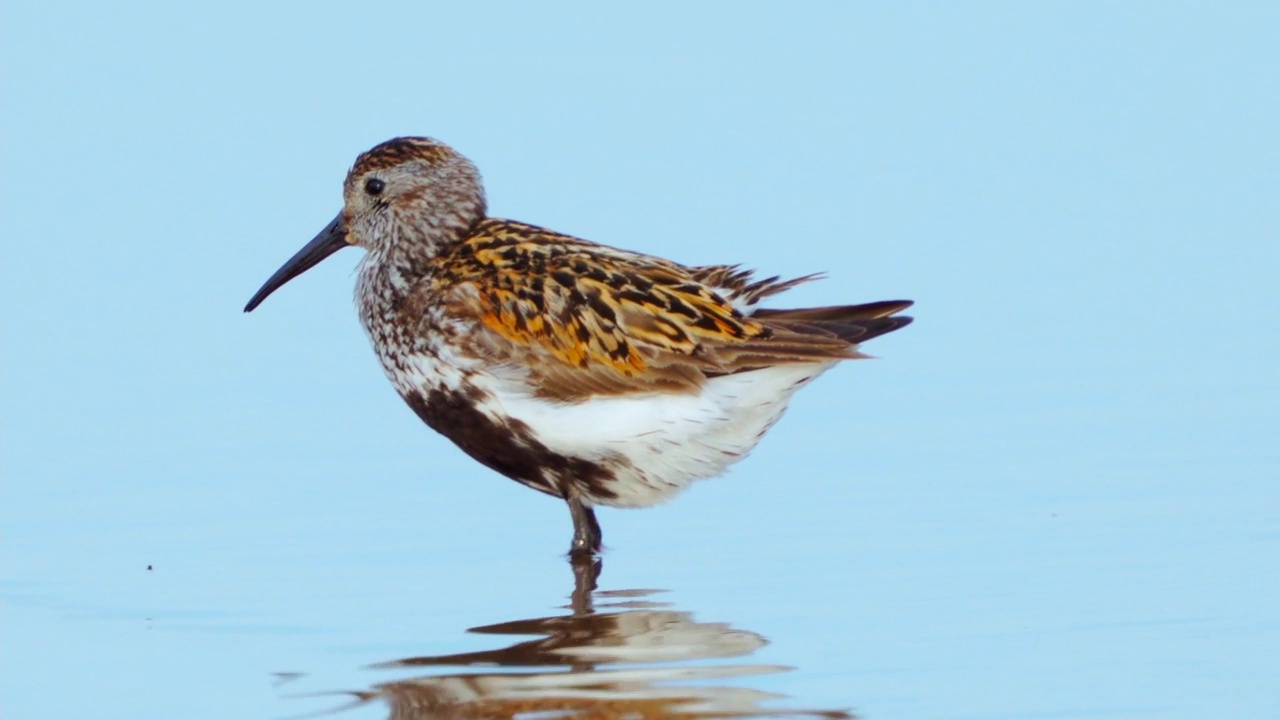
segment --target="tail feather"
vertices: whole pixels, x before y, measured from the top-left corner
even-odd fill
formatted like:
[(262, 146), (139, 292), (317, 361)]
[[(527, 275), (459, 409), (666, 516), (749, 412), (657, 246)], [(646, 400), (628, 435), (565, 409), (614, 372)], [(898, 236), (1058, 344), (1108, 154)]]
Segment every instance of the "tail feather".
[(858, 346), (862, 343), (906, 326), (912, 322), (912, 317), (891, 315), (910, 306), (912, 302), (899, 300), (838, 307), (809, 308), (790, 310), (759, 310), (751, 316), (773, 332), (766, 336), (739, 343), (728, 343), (702, 349), (704, 356), (722, 368), (724, 372), (701, 370), (708, 378), (793, 363), (810, 363), (870, 357), (858, 351)]
[(904, 327), (912, 322), (912, 317), (894, 315), (911, 306), (913, 302), (904, 300), (893, 300), (854, 305), (793, 309), (789, 310), (761, 309), (752, 314), (753, 319), (763, 320), (767, 325), (784, 328), (804, 334), (812, 333), (831, 334), (850, 344), (861, 343)]
[(831, 306), (795, 309), (758, 309), (751, 316), (757, 319), (767, 319), (809, 321), (826, 321), (845, 322), (885, 318), (913, 306), (913, 302), (908, 300), (888, 300), (855, 305)]
[(879, 318), (870, 320), (842, 322), (838, 321), (769, 321), (770, 325), (783, 328), (804, 334), (825, 334), (834, 335), (844, 342), (855, 345), (863, 343), (906, 326), (912, 322), (913, 318), (902, 316)]

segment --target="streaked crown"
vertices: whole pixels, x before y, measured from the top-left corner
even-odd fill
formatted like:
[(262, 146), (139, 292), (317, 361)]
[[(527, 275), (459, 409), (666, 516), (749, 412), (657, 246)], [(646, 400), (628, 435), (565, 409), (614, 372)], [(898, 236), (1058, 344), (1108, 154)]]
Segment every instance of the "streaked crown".
[(360, 155), (354, 164), (350, 174), (354, 176), (361, 176), (371, 171), (392, 168), (405, 163), (416, 163), (426, 166), (442, 163), (463, 157), (454, 150), (440, 141), (426, 137), (398, 137), (383, 142)]

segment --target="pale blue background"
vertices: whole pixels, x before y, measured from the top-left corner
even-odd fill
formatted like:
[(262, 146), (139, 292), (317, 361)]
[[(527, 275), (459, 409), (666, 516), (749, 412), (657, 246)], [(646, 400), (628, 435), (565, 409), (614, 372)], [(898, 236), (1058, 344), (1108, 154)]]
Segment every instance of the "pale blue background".
[[(883, 359), (841, 367), (807, 390), (750, 461), (657, 510), (601, 513), (609, 546), (603, 586), (665, 588), (676, 606), (771, 638), (751, 660), (799, 668), (750, 683), (808, 706), (852, 707), (865, 718), (1280, 718), (1280, 282), (1280, 6), (1273, 3), (894, 3), (487, 6), (80, 3), (26, 1), (0, 9), (0, 298), (0, 712), (5, 718), (280, 717), (332, 707), (336, 700), (283, 695), (364, 688), (388, 678), (362, 666), (407, 655), (492, 646), (464, 633), (472, 625), (553, 614), (568, 590), (566, 511), (476, 465), (417, 422), (384, 381), (350, 308), (355, 249), (343, 252), (244, 316), (239, 309), (259, 284), (338, 210), (342, 175), (358, 152), (395, 134), (433, 134), (472, 157), (486, 176), (492, 213), (691, 263), (738, 262), (783, 276), (826, 270), (831, 279), (796, 290), (787, 302), (816, 304), (913, 297), (918, 324), (866, 348)], [(271, 672), (306, 672), (298, 683), (273, 689)]]

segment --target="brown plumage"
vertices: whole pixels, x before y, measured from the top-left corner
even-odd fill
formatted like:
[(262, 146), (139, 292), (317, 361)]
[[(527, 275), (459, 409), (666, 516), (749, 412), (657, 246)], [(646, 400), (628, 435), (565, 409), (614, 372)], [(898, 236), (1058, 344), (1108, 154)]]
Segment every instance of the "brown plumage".
[(693, 390), (711, 377), (780, 364), (859, 357), (851, 345), (908, 324), (910, 318), (884, 316), (910, 306), (909, 301), (813, 310), (771, 311), (744, 316), (733, 303), (751, 305), (817, 276), (785, 281), (753, 281), (751, 273), (729, 266), (689, 268), (658, 258), (622, 251), (517, 222), (485, 218), (452, 250), (434, 258), (427, 272), (433, 281), (415, 287), (410, 302), (423, 308), (437, 307), (446, 319), (479, 319), (482, 327), (463, 343), (474, 353), (498, 362), (519, 362), (530, 366), (533, 387), (537, 395), (571, 401), (599, 394), (639, 393), (660, 389), (682, 391)]
[(356, 290), (361, 319), (391, 381), (420, 417), (482, 463), (524, 484), (568, 501), (575, 520), (575, 551), (592, 552), (599, 548), (599, 531), (590, 505), (642, 506), (659, 501), (697, 478), (715, 475), (746, 454), (784, 410), (791, 394), (839, 360), (861, 357), (857, 344), (905, 326), (911, 319), (898, 315), (910, 301), (793, 309), (759, 309), (758, 304), (817, 276), (759, 279), (733, 264), (693, 267), (568, 236), (531, 225), (488, 217), (478, 172), (468, 160), (441, 143), (425, 138), (396, 138), (361, 155), (346, 178), (344, 212), (265, 284), (245, 309), (250, 311), (269, 293), (346, 244), (367, 249)]

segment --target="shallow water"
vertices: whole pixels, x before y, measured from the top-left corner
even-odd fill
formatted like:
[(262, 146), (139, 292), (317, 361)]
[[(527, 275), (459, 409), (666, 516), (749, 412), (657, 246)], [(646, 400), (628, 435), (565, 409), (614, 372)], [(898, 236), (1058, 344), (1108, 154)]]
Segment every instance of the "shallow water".
[(496, 636), (493, 648), (473, 652), (403, 658), (370, 666), (376, 670), (411, 672), (411, 676), (381, 682), (356, 695), (358, 704), (381, 699), (396, 718), (437, 717), (444, 715), (502, 717), (547, 712), (556, 717), (675, 717), (680, 718), (789, 716), (850, 717), (840, 710), (808, 711), (773, 706), (784, 696), (751, 688), (752, 677), (792, 671), (788, 666), (723, 662), (727, 658), (745, 658), (768, 643), (763, 636), (722, 623), (696, 621), (692, 615), (650, 598), (660, 593), (650, 590), (592, 592), (594, 579), (580, 578), (571, 603), (562, 614), (506, 622), (469, 629), (470, 633)]
[[(229, 1), (216, 4), (5, 2), (0, 30), (0, 242), (0, 718), (490, 717), (542, 717), (847, 713), (867, 720), (1280, 719), (1280, 299), (1280, 108), (1277, 4), (913, 3), (672, 4), (648, 9), (393, 2), (345, 11)], [(608, 552), (592, 598), (563, 556), (571, 530), (564, 506), (488, 472), (421, 425), (386, 384), (349, 302), (357, 250), (344, 250), (243, 316), (248, 295), (338, 211), (343, 173), (358, 152), (397, 134), (433, 134), (475, 159), (486, 179), (492, 213), (691, 264), (739, 263), (785, 277), (829, 273), (782, 296), (792, 306), (914, 298), (917, 323), (864, 348), (881, 359), (847, 363), (807, 386), (749, 459), (658, 508), (600, 512)]]
[(365, 481), (353, 467), (305, 457), (280, 469), (271, 481), (229, 474), (215, 487), (199, 469), (125, 486), (99, 477), (72, 494), (28, 489), (24, 505), (44, 520), (9, 519), (5, 550), (3, 676), (5, 717), (293, 717), (332, 712), (338, 717), (708, 717), (807, 716), (881, 718), (1093, 718), (1268, 717), (1275, 708), (1277, 524), (1271, 484), (1244, 456), (1234, 476), (1205, 477), (1191, 462), (1152, 473), (1118, 455), (1090, 468), (1069, 460), (1017, 477), (1019, 462), (979, 452), (953, 464), (938, 459), (986, 434), (972, 422), (930, 451), (907, 452), (910, 438), (876, 437), (879, 452), (829, 451), (860, 472), (811, 466), (824, 447), (823, 400), (816, 396), (776, 429), (778, 437), (729, 477), (701, 484), (675, 502), (648, 511), (601, 511), (608, 548), (597, 590), (559, 554), (571, 529), (563, 507), (480, 469), (442, 443), (432, 484), (415, 462)]

